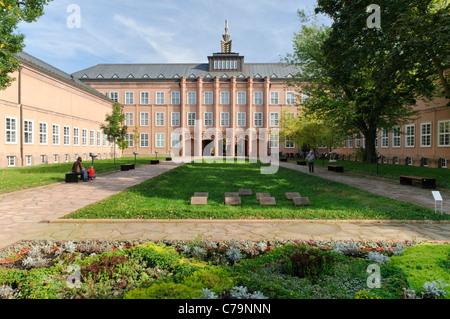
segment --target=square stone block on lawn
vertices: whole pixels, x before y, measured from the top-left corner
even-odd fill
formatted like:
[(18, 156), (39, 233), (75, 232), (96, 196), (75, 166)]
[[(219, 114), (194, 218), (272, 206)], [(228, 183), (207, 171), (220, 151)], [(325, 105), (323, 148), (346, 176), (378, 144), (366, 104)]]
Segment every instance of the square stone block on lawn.
[(240, 189), (239, 191), (239, 195), (242, 196), (252, 196), (252, 190), (250, 189)]
[(276, 206), (276, 199), (273, 197), (260, 197), (259, 199), (260, 205), (267, 206)]
[(256, 197), (258, 200), (263, 197), (270, 197), (270, 193), (256, 193)]
[(293, 201), (295, 206), (310, 206), (311, 204), (309, 200), (309, 198), (305, 197), (296, 197), (292, 199), (294, 200)]
[(237, 206), (241, 205), (241, 198), (237, 196), (226, 196), (225, 199), (225, 205), (228, 205)]
[(207, 197), (207, 198), (209, 197), (209, 193), (207, 192), (195, 192), (194, 195), (194, 197)]
[(195, 197), (191, 197), (191, 205), (206, 205), (207, 203), (207, 197), (197, 197), (193, 196)]
[(297, 197), (301, 197), (299, 193), (292, 192), (290, 193), (285, 193), (287, 199), (292, 200)]
[(225, 192), (225, 197), (239, 197), (239, 193), (237, 192), (227, 192), (226, 194)]

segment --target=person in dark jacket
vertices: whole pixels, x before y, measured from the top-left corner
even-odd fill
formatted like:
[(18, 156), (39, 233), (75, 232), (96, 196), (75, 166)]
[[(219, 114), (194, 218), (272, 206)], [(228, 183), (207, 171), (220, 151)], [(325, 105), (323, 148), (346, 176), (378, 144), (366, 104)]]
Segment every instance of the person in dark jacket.
[(88, 182), (88, 175), (87, 171), (83, 168), (82, 163), (82, 158), (80, 157), (78, 157), (77, 161), (73, 164), (72, 169), (72, 173), (82, 173), (82, 177), (85, 182)]

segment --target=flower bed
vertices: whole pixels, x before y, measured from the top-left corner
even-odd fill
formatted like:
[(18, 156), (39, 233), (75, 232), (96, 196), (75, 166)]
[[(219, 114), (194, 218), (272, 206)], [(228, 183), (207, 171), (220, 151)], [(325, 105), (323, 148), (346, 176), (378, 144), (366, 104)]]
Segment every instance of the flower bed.
[[(120, 241), (112, 242), (90, 241), (72, 242), (24, 241), (0, 252), (0, 298), (11, 299), (195, 299), (366, 299), (439, 298), (447, 297), (449, 278), (435, 278), (422, 287), (411, 287), (404, 269), (391, 264), (391, 259), (401, 258), (404, 252), (422, 244), (417, 242), (349, 242), (307, 241), (234, 241), (214, 242), (197, 239), (189, 242), (177, 241), (144, 242), (136, 241)], [(368, 270), (370, 265), (378, 267), (380, 280), (379, 285), (370, 288), (371, 274)], [(437, 259), (439, 265), (448, 270), (450, 244), (439, 243), (448, 255)], [(414, 267), (413, 263), (408, 259), (408, 267)]]

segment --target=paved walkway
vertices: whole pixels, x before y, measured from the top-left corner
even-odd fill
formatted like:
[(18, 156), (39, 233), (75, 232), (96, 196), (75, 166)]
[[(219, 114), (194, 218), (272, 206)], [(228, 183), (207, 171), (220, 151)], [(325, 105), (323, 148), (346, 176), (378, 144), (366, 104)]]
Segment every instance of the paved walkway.
[[(240, 239), (245, 240), (307, 239), (324, 240), (387, 240), (400, 241), (409, 240), (426, 241), (430, 240), (441, 241), (450, 241), (450, 223), (417, 223), (364, 221), (261, 220), (155, 220), (143, 221), (103, 220), (89, 222), (81, 220), (69, 221), (57, 219), (73, 211), (108, 197), (127, 188), (174, 168), (180, 164), (162, 162), (158, 165), (145, 165), (131, 171), (110, 173), (99, 177), (94, 182), (73, 184), (60, 183), (0, 196), (0, 249), (22, 240), (82, 240), (86, 239), (109, 240), (191, 240), (200, 236), (205, 239), (214, 240)], [(322, 167), (317, 167), (315, 175), (328, 178), (387, 196), (408, 201), (416, 201), (422, 199), (419, 204), (429, 206), (431, 193), (415, 187), (404, 187), (400, 185), (325, 171)], [(306, 172), (306, 167), (283, 163), (282, 166)], [(448, 195), (444, 194), (444, 203), (448, 202)]]

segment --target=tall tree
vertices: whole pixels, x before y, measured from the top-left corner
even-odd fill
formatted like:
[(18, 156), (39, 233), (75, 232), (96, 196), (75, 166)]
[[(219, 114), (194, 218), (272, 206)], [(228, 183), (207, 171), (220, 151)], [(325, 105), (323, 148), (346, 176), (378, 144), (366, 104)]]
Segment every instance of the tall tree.
[(24, 0), (20, 1), (14, 0), (0, 0), (0, 90), (5, 89), (15, 79), (9, 75), (19, 68), (19, 60), (15, 58), (15, 54), (22, 51), (24, 47), (24, 35), (17, 31), (18, 25), (21, 21), (24, 21), (30, 23), (37, 20), (41, 16), (44, 14), (44, 6), (52, 0)]
[(106, 115), (105, 123), (100, 126), (104, 134), (106, 134), (107, 138), (109, 142), (113, 143), (114, 153), (114, 164), (116, 161), (116, 144), (122, 150), (128, 147), (128, 141), (126, 141), (127, 127), (125, 124), (125, 115), (122, 110), (122, 106), (118, 103), (116, 101), (113, 105), (113, 109), (111, 114)]

